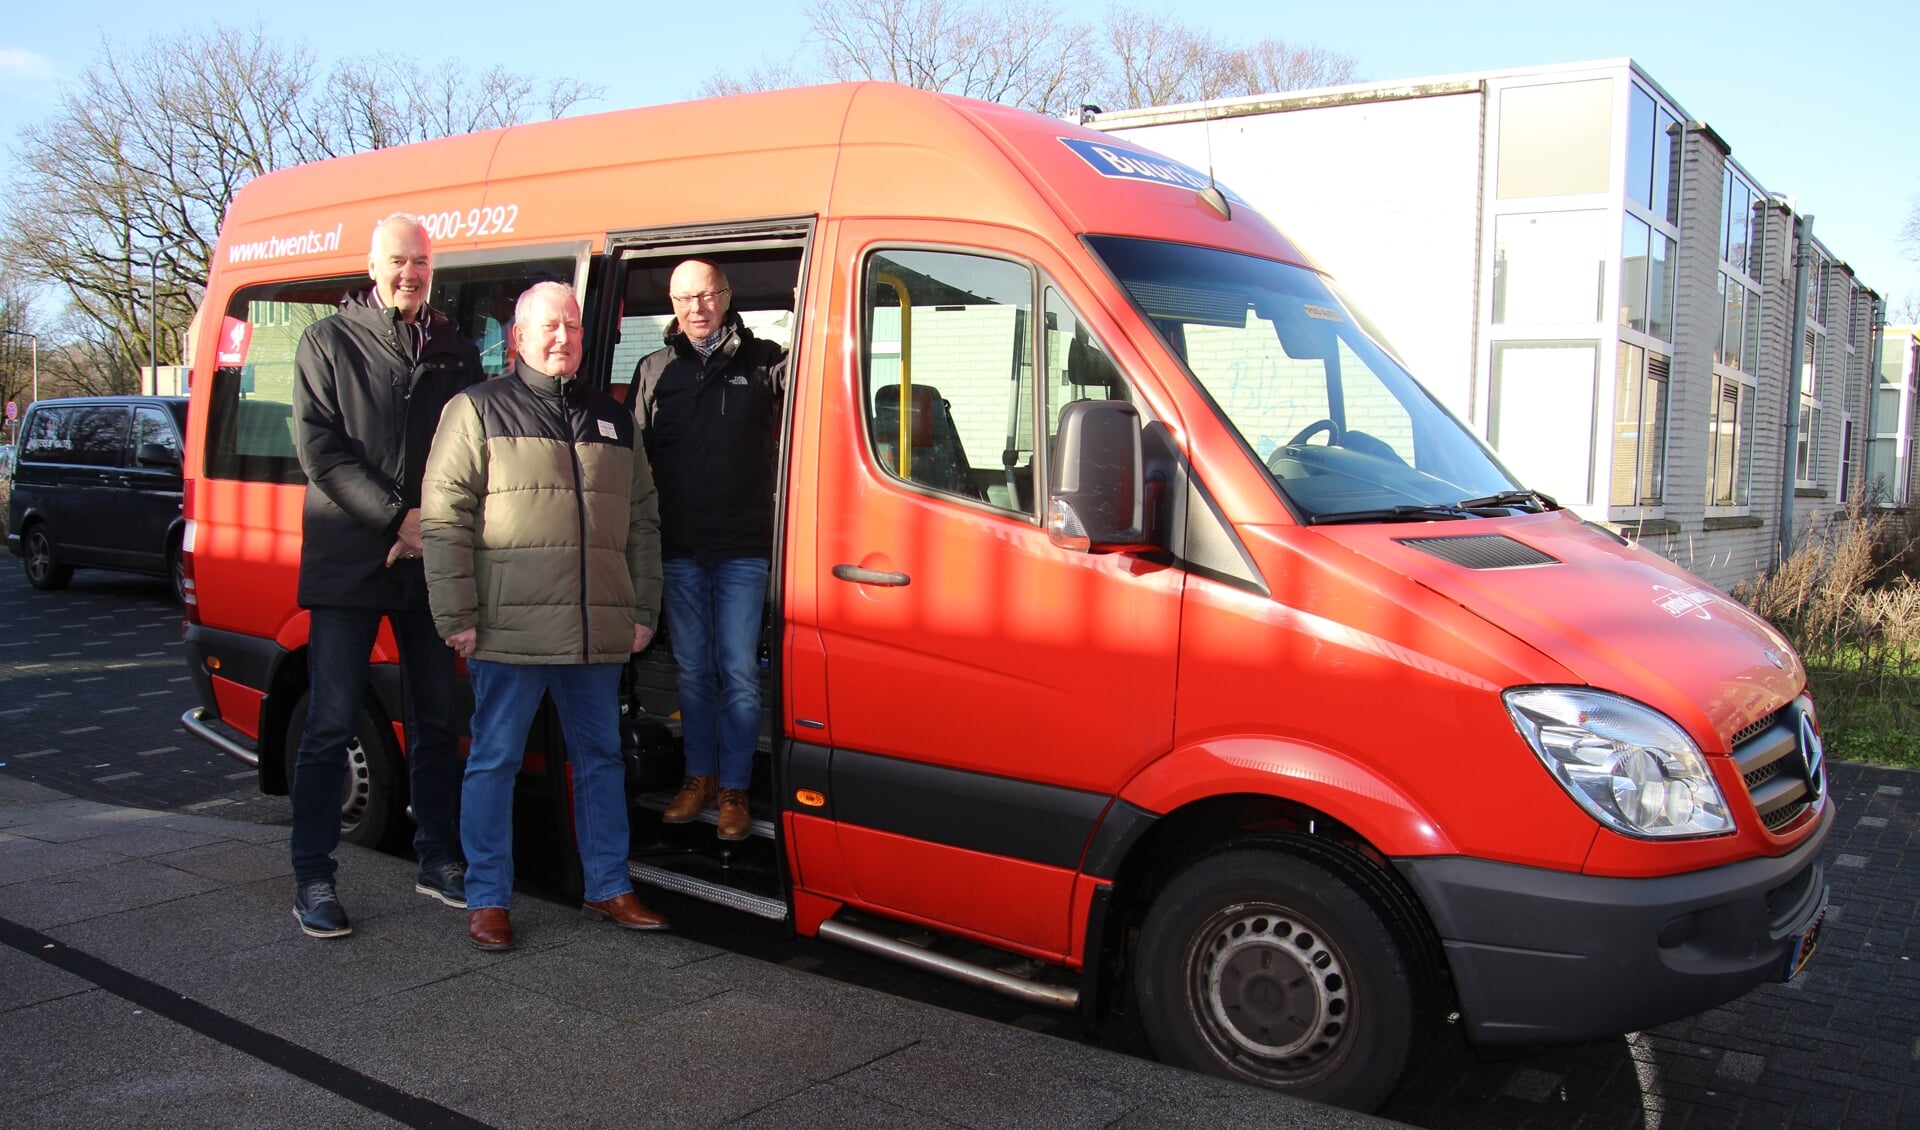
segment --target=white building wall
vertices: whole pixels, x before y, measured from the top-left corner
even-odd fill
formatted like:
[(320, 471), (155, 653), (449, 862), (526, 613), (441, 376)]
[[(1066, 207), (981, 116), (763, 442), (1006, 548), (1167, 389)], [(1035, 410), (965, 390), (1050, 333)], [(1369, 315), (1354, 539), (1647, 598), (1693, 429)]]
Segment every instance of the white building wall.
[(1120, 115), (1100, 127), (1202, 170), (1212, 167), (1218, 180), (1249, 202), (1335, 277), (1346, 294), (1377, 323), (1389, 344), (1427, 388), (1463, 420), (1473, 417), (1482, 96), (1471, 92), (1349, 104), (1200, 121), (1131, 125)]

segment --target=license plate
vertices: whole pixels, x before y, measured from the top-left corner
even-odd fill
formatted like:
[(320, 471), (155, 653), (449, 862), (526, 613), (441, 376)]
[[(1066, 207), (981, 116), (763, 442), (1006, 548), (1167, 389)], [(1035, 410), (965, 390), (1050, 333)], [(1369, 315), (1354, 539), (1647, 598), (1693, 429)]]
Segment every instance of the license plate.
[(1796, 942), (1784, 981), (1792, 981), (1804, 968), (1816, 951), (1827, 908), (1827, 893), (1823, 892), (1821, 906), (1813, 920), (1802, 932)]

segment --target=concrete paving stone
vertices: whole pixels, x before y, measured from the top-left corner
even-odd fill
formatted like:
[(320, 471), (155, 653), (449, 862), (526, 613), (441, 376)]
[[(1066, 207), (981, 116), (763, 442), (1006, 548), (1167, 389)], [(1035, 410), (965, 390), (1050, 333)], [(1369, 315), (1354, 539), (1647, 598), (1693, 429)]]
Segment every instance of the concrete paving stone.
[(6, 810), (27, 806), (53, 803), (70, 798), (66, 794), (36, 783), (0, 775), (0, 827), (6, 826)]
[(24, 837), (17, 837), (0, 845), (0, 916), (10, 916), (7, 891), (16, 887), (24, 897), (25, 888), (39, 885), (39, 881), (50, 877), (91, 871), (124, 860), (120, 855), (77, 844), (57, 844)]
[[(60, 800), (36, 802), (0, 809), (0, 826), (21, 835), (20, 829), (41, 824), (56, 825), (64, 821), (119, 811), (115, 806), (68, 797)], [(0, 780), (14, 780), (0, 775)]]
[(834, 1083), (882, 1100), (972, 1127), (1043, 1127), (1047, 1130), (1108, 1126), (1140, 1104), (1105, 1088), (1079, 1085), (1068, 1079), (1053, 1078), (995, 1039), (973, 1045), (921, 1042), (837, 1078)]
[(646, 1025), (661, 1042), (698, 1046), (757, 1061), (776, 1062), (806, 1078), (826, 1081), (911, 1046), (916, 1038), (905, 1030), (873, 1027), (811, 1004), (802, 988), (783, 1003), (752, 992), (736, 991), (706, 997), (655, 1017)]
[[(98, 1128), (188, 1128), (271, 1125), (292, 1130), (391, 1126), (393, 1122), (360, 1106), (101, 991), (96, 991), (42, 1007), (28, 1025), (0, 1025), (0, 1046), (12, 1078), (0, 1124), (47, 1130), (94, 1130)], [(30, 1046), (16, 1046), (13, 1039), (31, 1032)]]
[(10, 947), (0, 947), (0, 1014), (93, 990), (94, 986), (87, 981)]
[(646, 952), (669, 936), (630, 933), (610, 941), (622, 943), (616, 947), (593, 941), (576, 941), (490, 964), (485, 975), (626, 1024), (643, 1024), (655, 1017), (730, 993), (728, 982), (702, 971), (700, 963), (666, 966), (646, 960)]
[[(104, 812), (72, 815), (54, 815), (34, 823), (15, 825), (9, 829), (14, 835), (54, 843), (66, 843), (97, 840), (117, 836), (125, 832), (128, 826), (140, 822), (112, 818), (113, 809)], [(146, 819), (156, 819), (161, 815), (157, 813), (142, 813)]]
[(232, 842), (221, 836), (169, 828), (154, 823), (136, 828), (119, 828), (107, 834), (85, 840), (87, 846), (96, 850), (114, 852), (129, 858), (144, 858), (211, 844)]
[[(289, 827), (237, 819), (169, 812), (158, 814), (158, 826), (175, 830), (197, 832), (234, 841), (267, 844), (280, 844), (283, 855), (290, 832)], [(286, 797), (267, 798), (285, 806)]]
[[(16, 883), (0, 889), (0, 915), (40, 930), (201, 894), (219, 887), (214, 881), (140, 859), (121, 859), (83, 871), (68, 872), (33, 883)], [(71, 850), (70, 844), (58, 850)]]
[[(399, 994), (353, 1013), (341, 1030), (304, 1037), (301, 1042), (393, 1085), (501, 1126), (552, 1126), (559, 1120), (591, 1122), (614, 1115), (622, 1125), (663, 1127), (721, 1123), (773, 1103), (813, 1082), (778, 1063), (761, 1062), (622, 1025), (598, 1015), (474, 972)], [(416, 1046), (422, 1032), (446, 1034), (427, 1047)], [(540, 1079), (537, 1089), (524, 1086), (525, 1079)]]
[(172, 986), (183, 979), (218, 982), (232, 973), (229, 966), (236, 958), (258, 948), (284, 942), (298, 930), (286, 909), (273, 916), (257, 897), (242, 890), (223, 887), (157, 904), (60, 926), (46, 931), (70, 946), (137, 975)]
[(794, 1127), (808, 1127), (820, 1130), (937, 1130), (958, 1125), (938, 1117), (907, 1109), (855, 1091), (829, 1084), (820, 1084), (764, 1107), (725, 1125), (734, 1130), (790, 1130)]
[(231, 885), (249, 884), (269, 879), (279, 879), (291, 890), (292, 863), (287, 852), (252, 843), (220, 840), (152, 856), (154, 861), (186, 872)]

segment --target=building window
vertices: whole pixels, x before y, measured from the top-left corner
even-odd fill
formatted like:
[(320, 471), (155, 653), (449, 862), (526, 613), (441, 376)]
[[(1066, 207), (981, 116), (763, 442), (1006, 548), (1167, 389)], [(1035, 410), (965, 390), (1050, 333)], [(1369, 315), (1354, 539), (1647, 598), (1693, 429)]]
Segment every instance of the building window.
[(1730, 167), (1727, 171), (1723, 205), (1723, 231), (1721, 245), (1721, 259), (1737, 272), (1752, 277), (1758, 265), (1754, 258), (1755, 211), (1764, 204), (1764, 196), (1749, 182)]
[(1496, 192), (1503, 199), (1604, 193), (1609, 188), (1613, 86), (1609, 78), (1575, 82), (1505, 88), (1501, 93)]
[(1672, 340), (1671, 313), (1673, 301), (1673, 281), (1671, 267), (1675, 242), (1630, 213), (1623, 220), (1623, 238), (1620, 283), (1620, 324), (1663, 340)]
[(1493, 310), (1494, 324), (1592, 323), (1601, 320), (1603, 307), (1604, 257), (1603, 213), (1594, 209), (1569, 212), (1509, 214), (1496, 217)]
[(1626, 195), (1630, 201), (1670, 224), (1678, 223), (1679, 148), (1677, 144), (1678, 118), (1644, 89), (1635, 84), (1631, 95), (1627, 163)]
[(1872, 434), (1867, 459), (1868, 487), (1881, 504), (1903, 505), (1909, 502), (1913, 445), (1911, 426), (1917, 379), (1920, 374), (1920, 333), (1911, 330), (1889, 332), (1884, 340), (1872, 411)]
[(1641, 347), (1623, 342), (1619, 345), (1619, 361), (1616, 385), (1613, 450), (1609, 503), (1615, 506), (1656, 506), (1662, 504), (1666, 430), (1669, 359)]
[(1745, 506), (1749, 504), (1754, 410), (1756, 400), (1754, 384), (1734, 375), (1715, 374), (1716, 389), (1710, 425), (1709, 476), (1709, 506)]
[(1584, 504), (1592, 500), (1594, 419), (1597, 400), (1598, 343), (1590, 339), (1574, 340), (1500, 341), (1492, 343), (1490, 396), (1492, 409), (1488, 439), (1520, 479), (1569, 504)]

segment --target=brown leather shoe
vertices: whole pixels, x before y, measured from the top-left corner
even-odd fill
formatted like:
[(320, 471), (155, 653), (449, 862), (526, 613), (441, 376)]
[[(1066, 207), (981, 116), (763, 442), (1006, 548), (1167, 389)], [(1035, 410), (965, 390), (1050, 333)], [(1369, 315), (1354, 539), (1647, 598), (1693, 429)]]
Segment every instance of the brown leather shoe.
[(751, 819), (747, 791), (740, 789), (721, 789), (718, 794), (718, 838), (723, 841), (742, 841), (750, 837)]
[(667, 918), (646, 908), (633, 893), (627, 892), (610, 899), (598, 902), (587, 901), (582, 903), (582, 915), (591, 918), (605, 918), (626, 929), (642, 931), (663, 931), (669, 928)]
[(702, 810), (714, 800), (718, 779), (712, 775), (700, 776), (687, 776), (674, 800), (661, 818), (665, 824), (684, 824), (694, 821)]
[(496, 907), (473, 909), (468, 912), (469, 925), (468, 930), (469, 939), (475, 946), (484, 950), (503, 950), (513, 947), (513, 932), (507, 909)]

